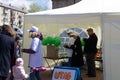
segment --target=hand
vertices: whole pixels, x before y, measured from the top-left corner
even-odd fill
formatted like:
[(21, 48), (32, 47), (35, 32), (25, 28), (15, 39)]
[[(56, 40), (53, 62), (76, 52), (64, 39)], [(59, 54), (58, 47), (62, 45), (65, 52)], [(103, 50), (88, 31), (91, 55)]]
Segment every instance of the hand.
[(22, 52), (25, 52), (25, 49), (21, 49)]
[(34, 51), (31, 49), (21, 49), (21, 51), (25, 53), (32, 54), (36, 53), (36, 51)]
[(24, 53), (28, 52), (28, 49), (21, 49), (21, 52), (26, 52)]
[(69, 45), (65, 44), (62, 46), (66, 48), (66, 47)]

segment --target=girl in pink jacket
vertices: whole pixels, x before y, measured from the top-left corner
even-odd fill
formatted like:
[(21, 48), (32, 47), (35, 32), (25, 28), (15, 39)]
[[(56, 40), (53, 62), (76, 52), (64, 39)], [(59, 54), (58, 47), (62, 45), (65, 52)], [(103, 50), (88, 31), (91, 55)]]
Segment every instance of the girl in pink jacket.
[(23, 80), (28, 78), (28, 74), (26, 74), (23, 66), (24, 62), (22, 58), (18, 58), (17, 57), (15, 66), (12, 67), (13, 72), (14, 80)]

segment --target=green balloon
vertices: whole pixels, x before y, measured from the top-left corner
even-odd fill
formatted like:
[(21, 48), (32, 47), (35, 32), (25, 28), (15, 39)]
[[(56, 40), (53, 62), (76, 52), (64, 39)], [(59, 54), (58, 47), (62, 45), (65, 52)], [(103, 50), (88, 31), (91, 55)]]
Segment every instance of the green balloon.
[(47, 42), (46, 38), (43, 38), (42, 43), (43, 45), (47, 45)]
[(60, 41), (55, 41), (55, 46), (59, 46), (61, 44)]
[(60, 46), (61, 42), (61, 40), (59, 36), (54, 37), (48, 36), (44, 38), (43, 37), (42, 44), (45, 45), (49, 45)]
[(50, 45), (51, 45), (55, 42), (54, 41), (53, 37), (49, 36), (45, 39), (47, 39), (47, 43)]
[(61, 44), (61, 40), (60, 37), (56, 36), (55, 38), (54, 36), (54, 44), (55, 46), (59, 46)]

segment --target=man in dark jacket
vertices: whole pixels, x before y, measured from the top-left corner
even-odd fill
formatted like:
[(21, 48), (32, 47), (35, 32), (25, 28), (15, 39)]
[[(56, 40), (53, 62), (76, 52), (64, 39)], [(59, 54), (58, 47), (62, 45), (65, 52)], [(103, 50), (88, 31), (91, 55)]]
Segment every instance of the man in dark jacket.
[(91, 28), (87, 29), (87, 30), (89, 37), (89, 38), (85, 40), (85, 46), (84, 50), (86, 54), (86, 59), (87, 63), (88, 71), (87, 73), (88, 77), (96, 77), (96, 73), (95, 64), (95, 60), (94, 62), (95, 55), (97, 51), (97, 47), (96, 49), (98, 39), (97, 38), (97, 37), (92, 28)]
[(13, 38), (10, 36), (9, 36), (7, 31), (2, 32), (4, 31), (2, 31), (0, 35), (0, 80), (6, 80), (6, 79), (8, 76), (11, 64), (12, 60), (14, 56), (15, 51), (15, 47), (14, 42), (15, 44), (14, 39), (15, 38)]

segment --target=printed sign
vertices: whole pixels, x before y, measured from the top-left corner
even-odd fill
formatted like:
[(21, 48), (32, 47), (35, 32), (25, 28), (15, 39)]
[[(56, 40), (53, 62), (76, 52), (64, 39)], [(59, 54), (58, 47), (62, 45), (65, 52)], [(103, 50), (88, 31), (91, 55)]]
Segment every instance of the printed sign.
[[(52, 76), (52, 80), (75, 80), (79, 77), (80, 78), (80, 70), (78, 68), (68, 67), (54, 67), (53, 73)], [(77, 79), (80, 80), (81, 80), (81, 79)]]

